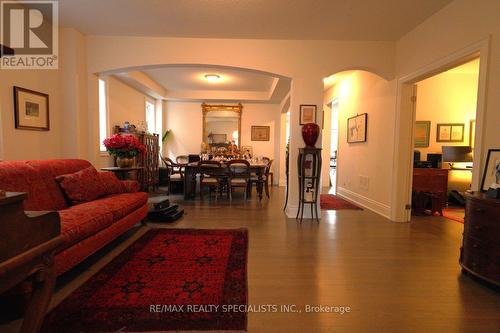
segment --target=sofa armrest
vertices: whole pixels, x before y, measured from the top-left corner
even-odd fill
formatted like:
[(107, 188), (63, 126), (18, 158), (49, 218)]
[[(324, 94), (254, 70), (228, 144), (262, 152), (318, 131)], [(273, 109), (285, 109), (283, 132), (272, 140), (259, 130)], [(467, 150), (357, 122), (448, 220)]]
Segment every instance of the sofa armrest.
[(125, 192), (129, 193), (138, 192), (139, 190), (139, 184), (137, 181), (133, 180), (121, 180), (122, 183), (125, 190)]

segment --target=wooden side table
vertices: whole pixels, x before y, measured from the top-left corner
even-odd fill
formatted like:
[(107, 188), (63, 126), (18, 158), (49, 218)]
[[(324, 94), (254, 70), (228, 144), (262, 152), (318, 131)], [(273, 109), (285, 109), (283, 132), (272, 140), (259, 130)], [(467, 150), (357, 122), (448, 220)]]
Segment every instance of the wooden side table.
[[(322, 158), (321, 157), (321, 148), (299, 148), (299, 152), (297, 161), (299, 186), (299, 200), (296, 218), (298, 221), (300, 215), (300, 221), (302, 223), (305, 206), (306, 204), (310, 205), (311, 213), (311, 220), (315, 218), (319, 224), (318, 204), (318, 195), (320, 191), (320, 182)], [(314, 216), (316, 213), (316, 218)]]
[(30, 278), (33, 283), (33, 293), (26, 311), (21, 329), (22, 333), (38, 332), (50, 302), (55, 283), (56, 275), (53, 258), (54, 253), (63, 243), (63, 239), (60, 235), (60, 221), (58, 212), (24, 212), (23, 203), (27, 193), (7, 192), (5, 196), (0, 197), (0, 233), (4, 241), (0, 242), (0, 294)]

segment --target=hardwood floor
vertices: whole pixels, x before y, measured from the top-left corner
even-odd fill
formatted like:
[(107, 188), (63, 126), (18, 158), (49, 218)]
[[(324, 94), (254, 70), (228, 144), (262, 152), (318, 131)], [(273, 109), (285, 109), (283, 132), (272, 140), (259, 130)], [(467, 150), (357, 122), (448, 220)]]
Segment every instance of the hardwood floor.
[[(245, 227), (249, 229), (250, 243), (248, 264), (249, 303), (254, 305), (273, 304), (296, 304), (303, 313), (249, 313), (248, 332), (500, 332), (500, 292), (462, 275), (458, 261), (463, 225), (440, 217), (418, 217), (408, 224), (393, 223), (369, 211), (346, 210), (336, 211), (323, 211), (321, 223), (306, 220), (300, 225), (293, 219), (287, 219), (282, 210), (284, 190), (273, 187), (271, 200), (264, 199), (260, 205), (254, 197), (245, 203), (239, 196), (230, 203), (226, 200), (185, 202), (176, 196), (170, 199), (182, 205), (186, 212), (185, 217), (172, 225), (150, 224), (146, 227), (139, 227), (69, 273), (61, 277), (52, 305), (59, 302), (150, 227), (197, 228), (234, 228)], [(351, 313), (305, 313), (304, 305), (349, 306)]]

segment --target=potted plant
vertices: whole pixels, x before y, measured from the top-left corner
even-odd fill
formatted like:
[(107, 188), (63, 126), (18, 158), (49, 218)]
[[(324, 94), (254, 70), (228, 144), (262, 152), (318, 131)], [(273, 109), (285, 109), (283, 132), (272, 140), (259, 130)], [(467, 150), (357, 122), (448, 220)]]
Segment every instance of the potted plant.
[(116, 157), (116, 162), (117, 166), (123, 168), (132, 167), (135, 162), (135, 157), (140, 154), (146, 152), (146, 148), (135, 136), (131, 135), (124, 135), (116, 134), (111, 137), (104, 140), (103, 142), (109, 154)]

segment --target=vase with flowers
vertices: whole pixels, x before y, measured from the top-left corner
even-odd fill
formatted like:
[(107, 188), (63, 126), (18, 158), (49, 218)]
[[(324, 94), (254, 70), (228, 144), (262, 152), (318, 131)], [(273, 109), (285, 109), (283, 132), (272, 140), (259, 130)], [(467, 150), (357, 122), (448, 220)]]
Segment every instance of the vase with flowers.
[(116, 157), (116, 162), (118, 167), (125, 168), (132, 167), (135, 162), (135, 157), (138, 155), (146, 152), (146, 148), (135, 136), (131, 135), (124, 135), (116, 134), (102, 141), (109, 154)]

